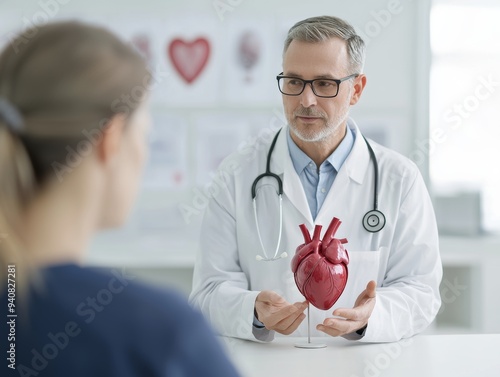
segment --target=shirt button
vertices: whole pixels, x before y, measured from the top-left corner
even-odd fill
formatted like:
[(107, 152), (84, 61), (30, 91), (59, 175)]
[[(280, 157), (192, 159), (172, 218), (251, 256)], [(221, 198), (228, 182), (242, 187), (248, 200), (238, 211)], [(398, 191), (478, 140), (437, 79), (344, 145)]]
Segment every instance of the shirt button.
[(325, 187), (324, 189), (323, 187), (321, 190), (322, 193), (325, 193), (326, 191)]

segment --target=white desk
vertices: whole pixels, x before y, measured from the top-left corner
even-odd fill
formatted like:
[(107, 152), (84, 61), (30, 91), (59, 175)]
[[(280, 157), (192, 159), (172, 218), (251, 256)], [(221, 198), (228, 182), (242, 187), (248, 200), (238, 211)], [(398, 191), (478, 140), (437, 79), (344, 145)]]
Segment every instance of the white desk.
[(222, 338), (227, 347), (228, 353), (244, 377), (282, 377), (318, 377), (322, 376), (335, 377), (410, 377), (414, 376), (423, 377), (461, 377), (500, 377), (500, 334), (482, 334), (478, 335), (422, 335), (395, 343), (371, 344), (347, 341), (341, 338), (316, 338), (311, 341), (327, 343), (327, 348), (319, 349), (299, 349), (294, 347), (293, 343), (306, 341), (306, 338), (277, 338), (271, 343), (258, 343), (230, 338)]

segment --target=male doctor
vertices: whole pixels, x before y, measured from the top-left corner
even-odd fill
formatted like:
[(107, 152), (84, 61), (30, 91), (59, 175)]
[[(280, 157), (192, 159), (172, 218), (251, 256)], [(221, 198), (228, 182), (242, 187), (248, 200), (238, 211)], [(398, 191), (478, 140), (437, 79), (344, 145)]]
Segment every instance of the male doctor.
[[(329, 335), (370, 342), (389, 342), (412, 336), (422, 331), (433, 321), (441, 304), (439, 290), (442, 273), (435, 216), (427, 190), (417, 167), (408, 159), (371, 141), (365, 141), (359, 127), (348, 117), (349, 109), (359, 101), (367, 80), (363, 72), (365, 45), (351, 25), (336, 17), (322, 16), (300, 21), (290, 29), (284, 46), (283, 72), (278, 79), (288, 126), (281, 129), (270, 157), (270, 171), (279, 177), (283, 186), (281, 243), (277, 240), (280, 228), (278, 182), (274, 178), (263, 178), (257, 185), (257, 222), (254, 216), (251, 189), (255, 178), (265, 172), (270, 146), (270, 141), (253, 156), (238, 152), (228, 157), (219, 167), (228, 175), (227, 183), (210, 201), (203, 220), (199, 253), (195, 266), (191, 302), (198, 306), (222, 335), (261, 341), (271, 341), (276, 333), (306, 337), (307, 329), (304, 312), (308, 304), (296, 287), (290, 265), (296, 248), (303, 240), (298, 225), (305, 223), (310, 232), (317, 224), (323, 225), (323, 233), (334, 216), (342, 221), (336, 237), (349, 239), (346, 245), (350, 257), (348, 282), (342, 295), (331, 310), (310, 309), (312, 336)], [(378, 169), (378, 208), (385, 218), (385, 226), (376, 232), (377, 226), (366, 229), (363, 219), (366, 213), (374, 209), (374, 192)], [(267, 261), (255, 257), (267, 250)], [(375, 155), (370, 154), (369, 143)], [(258, 229), (263, 241), (259, 242)]]

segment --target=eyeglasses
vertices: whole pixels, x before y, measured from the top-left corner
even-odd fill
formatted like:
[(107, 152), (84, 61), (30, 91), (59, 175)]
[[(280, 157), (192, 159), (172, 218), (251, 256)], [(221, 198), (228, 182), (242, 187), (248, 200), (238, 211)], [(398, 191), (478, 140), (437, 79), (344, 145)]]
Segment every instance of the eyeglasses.
[(310, 84), (313, 92), (317, 97), (328, 98), (332, 98), (338, 95), (340, 83), (341, 83), (354, 77), (358, 77), (359, 73), (356, 73), (340, 79), (324, 79), (304, 80), (300, 78), (290, 76), (286, 76), (282, 73), (277, 76), (278, 86), (281, 93), (292, 96), (299, 96), (304, 90), (306, 84)]

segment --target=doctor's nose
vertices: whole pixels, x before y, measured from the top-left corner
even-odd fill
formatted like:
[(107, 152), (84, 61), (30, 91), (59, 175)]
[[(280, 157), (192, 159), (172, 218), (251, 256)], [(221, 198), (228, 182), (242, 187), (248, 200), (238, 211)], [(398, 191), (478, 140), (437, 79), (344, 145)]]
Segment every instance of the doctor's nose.
[(313, 106), (317, 104), (317, 97), (314, 93), (312, 89), (311, 83), (307, 83), (304, 88), (303, 92), (300, 95), (300, 102), (303, 107), (309, 107)]

